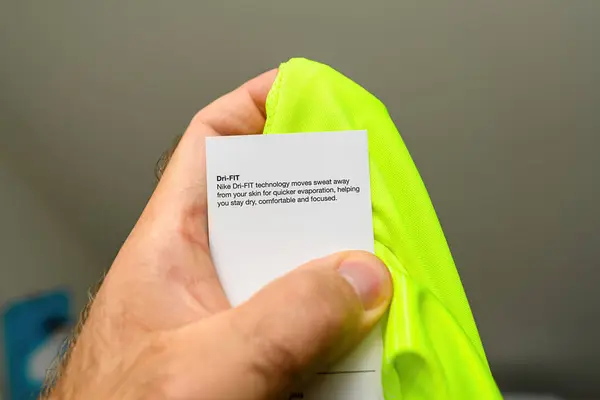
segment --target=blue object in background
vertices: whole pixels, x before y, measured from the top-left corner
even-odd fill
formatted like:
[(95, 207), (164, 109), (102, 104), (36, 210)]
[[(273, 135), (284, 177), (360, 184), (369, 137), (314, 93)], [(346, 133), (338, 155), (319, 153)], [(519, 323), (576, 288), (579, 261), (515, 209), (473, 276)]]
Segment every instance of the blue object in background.
[(71, 324), (70, 313), (70, 293), (65, 290), (57, 290), (9, 302), (3, 318), (8, 385), (8, 400), (24, 400), (35, 399), (41, 390), (45, 371), (61, 349)]

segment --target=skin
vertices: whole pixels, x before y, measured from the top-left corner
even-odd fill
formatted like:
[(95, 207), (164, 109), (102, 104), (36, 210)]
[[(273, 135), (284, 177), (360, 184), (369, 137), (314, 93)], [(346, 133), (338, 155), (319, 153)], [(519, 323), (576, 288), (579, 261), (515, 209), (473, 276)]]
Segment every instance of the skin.
[(309, 262), (267, 286), (245, 303), (235, 308), (231, 307), (221, 287), (212, 262), (208, 244), (205, 169), (205, 140), (206, 136), (262, 133), (265, 121), (265, 100), (278, 71), (272, 70), (257, 77), (212, 103), (196, 114), (175, 150), (169, 153), (160, 182), (105, 278), (80, 327), (78, 334), (44, 399), (228, 399), (263, 400), (284, 397), (289, 387), (311, 376), (316, 370), (325, 368), (355, 346), (384, 314), (392, 295), (391, 283), (386, 267), (374, 255), (363, 252), (347, 251)]

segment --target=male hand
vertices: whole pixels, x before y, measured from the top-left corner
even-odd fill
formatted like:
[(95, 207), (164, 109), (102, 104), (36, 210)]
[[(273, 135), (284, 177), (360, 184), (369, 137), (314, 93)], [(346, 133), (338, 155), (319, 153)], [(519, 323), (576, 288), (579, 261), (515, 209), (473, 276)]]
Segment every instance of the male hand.
[(272, 70), (252, 80), (198, 112), (180, 141), (156, 190), (136, 225), (116, 258), (95, 299), (79, 336), (74, 342), (49, 396), (53, 399), (158, 399), (259, 400), (275, 398), (291, 385), (333, 362), (359, 342), (383, 314), (391, 298), (392, 288), (387, 269), (375, 256), (364, 252), (344, 252), (313, 261), (276, 280), (239, 307), (231, 308), (216, 275), (208, 246), (205, 162), (205, 137), (219, 135), (261, 133), (265, 122), (265, 100), (278, 71)]

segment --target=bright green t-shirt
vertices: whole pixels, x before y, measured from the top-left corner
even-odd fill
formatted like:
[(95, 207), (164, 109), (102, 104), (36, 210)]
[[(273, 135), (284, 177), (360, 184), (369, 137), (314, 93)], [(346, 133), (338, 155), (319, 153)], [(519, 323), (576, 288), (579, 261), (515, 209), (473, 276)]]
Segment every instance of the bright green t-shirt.
[(441, 227), (424, 185), (405, 145), (385, 107), (379, 100), (363, 88), (340, 73), (325, 65), (305, 59), (293, 59), (280, 66), (277, 78), (268, 96), (266, 105), (267, 117), (264, 134), (353, 130), (368, 130), (375, 253), (385, 262), (391, 272), (394, 284), (394, 294), (384, 331), (383, 386), (386, 400), (454, 399), (465, 400), (476, 399), (481, 400), (502, 398), (491, 374), (471, 311)]

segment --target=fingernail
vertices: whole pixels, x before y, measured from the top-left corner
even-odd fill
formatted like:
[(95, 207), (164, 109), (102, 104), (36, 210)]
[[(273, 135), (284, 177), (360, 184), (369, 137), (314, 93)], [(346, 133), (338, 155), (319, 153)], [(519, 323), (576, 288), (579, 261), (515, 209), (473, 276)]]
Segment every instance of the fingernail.
[(379, 305), (384, 296), (383, 291), (387, 285), (390, 278), (385, 266), (379, 259), (373, 257), (372, 260), (360, 259), (349, 259), (343, 261), (338, 270), (339, 272), (351, 285), (360, 298), (365, 310), (369, 310)]

